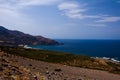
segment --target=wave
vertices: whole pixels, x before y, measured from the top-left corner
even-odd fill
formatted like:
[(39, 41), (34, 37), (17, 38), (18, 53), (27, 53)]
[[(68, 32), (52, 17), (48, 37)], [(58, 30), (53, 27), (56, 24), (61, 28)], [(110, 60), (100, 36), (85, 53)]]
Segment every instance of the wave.
[(120, 63), (120, 59), (119, 61), (117, 57), (116, 58), (104, 57), (91, 57), (94, 58), (98, 59), (102, 58), (100, 59), (110, 60), (111, 61)]

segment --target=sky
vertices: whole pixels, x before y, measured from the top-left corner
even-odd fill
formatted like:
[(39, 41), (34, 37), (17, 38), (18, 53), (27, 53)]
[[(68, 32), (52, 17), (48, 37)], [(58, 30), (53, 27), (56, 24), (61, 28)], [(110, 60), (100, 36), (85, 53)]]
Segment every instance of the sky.
[(120, 39), (120, 0), (0, 0), (0, 25), (12, 30), (18, 30), (23, 32), (26, 33), (34, 35), (40, 35), (44, 36), (48, 38), (59, 39)]

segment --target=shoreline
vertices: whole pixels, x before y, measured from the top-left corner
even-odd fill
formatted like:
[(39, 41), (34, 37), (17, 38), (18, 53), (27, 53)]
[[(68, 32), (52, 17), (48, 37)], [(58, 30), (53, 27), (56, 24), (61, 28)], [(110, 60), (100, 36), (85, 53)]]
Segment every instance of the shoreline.
[(90, 58), (100, 59), (107, 60), (108, 61), (120, 63), (120, 60), (115, 59), (115, 58), (103, 57), (92, 57)]
[[(104, 57), (95, 57), (89, 56), (89, 57), (97, 59), (101, 59), (108, 60), (112, 62), (115, 62), (120, 63), (120, 60), (119, 60), (116, 58)], [(40, 50), (38, 49), (43, 50), (45, 49), (36, 48), (28, 47), (30, 46), (26, 45), (22, 48), (29, 49), (35, 49)], [(76, 54), (73, 53), (69, 53), (74, 55)], [(54, 50), (49, 50), (52, 51)]]

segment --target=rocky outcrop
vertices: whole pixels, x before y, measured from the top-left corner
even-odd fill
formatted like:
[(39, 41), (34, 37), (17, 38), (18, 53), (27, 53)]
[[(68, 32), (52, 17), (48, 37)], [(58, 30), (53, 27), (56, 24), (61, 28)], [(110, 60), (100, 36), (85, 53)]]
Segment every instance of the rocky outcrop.
[(53, 40), (40, 36), (34, 36), (27, 34), (24, 33), (19, 31), (13, 30), (9, 30), (7, 29), (2, 26), (0, 26), (0, 45), (6, 45), (10, 46), (15, 45), (21, 45), (19, 44), (26, 45), (58, 45), (59, 43), (57, 41)]

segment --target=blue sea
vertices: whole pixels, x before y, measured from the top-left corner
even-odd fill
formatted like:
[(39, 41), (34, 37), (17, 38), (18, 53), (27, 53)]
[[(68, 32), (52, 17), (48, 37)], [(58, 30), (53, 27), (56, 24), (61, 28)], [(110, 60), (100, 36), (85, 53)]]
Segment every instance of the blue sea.
[(92, 57), (104, 57), (113, 58), (117, 60), (120, 60), (120, 40), (87, 40), (71, 39), (57, 39), (55, 40), (61, 43), (63, 43), (63, 45), (58, 45), (52, 46), (48, 45), (50, 46), (43, 45), (31, 46), (29, 47), (40, 49), (50, 50), (64, 52), (70, 53), (78, 55), (86, 55)]

